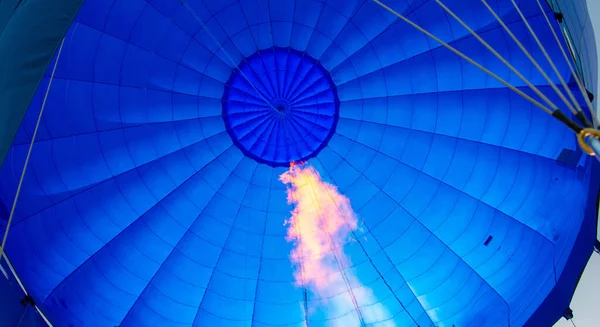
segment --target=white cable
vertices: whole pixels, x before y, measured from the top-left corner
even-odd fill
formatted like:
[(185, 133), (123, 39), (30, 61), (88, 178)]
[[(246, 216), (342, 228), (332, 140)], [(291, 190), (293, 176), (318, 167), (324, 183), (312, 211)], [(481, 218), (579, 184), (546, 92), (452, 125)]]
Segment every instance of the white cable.
[(582, 96), (586, 102), (586, 104), (592, 116), (596, 126), (600, 126), (600, 122), (596, 114), (593, 109), (593, 106), (591, 102), (588, 97), (587, 92), (584, 87), (583, 84), (570, 61), (558, 37), (550, 21), (545, 13), (544, 9), (539, 0), (537, 0), (538, 5), (554, 37), (573, 76), (574, 77)]
[[(337, 266), (341, 276), (347, 289), (356, 312), (358, 316), (361, 327), (365, 327), (364, 318), (355, 293), (348, 277), (343, 267), (343, 263), (340, 258), (344, 254), (340, 255), (338, 252), (338, 248), (333, 243), (332, 237), (328, 231), (329, 229), (327, 222), (327, 218), (325, 218), (320, 206), (319, 197), (317, 193), (311, 183), (310, 178), (303, 176), (306, 184), (308, 184), (312, 195), (310, 200), (313, 202), (314, 206), (318, 212), (317, 215), (318, 216), (325, 227), (323, 231), (328, 243), (330, 250), (334, 257)], [(343, 218), (346, 220), (346, 217)]]
[(64, 37), (59, 47), (57, 57), (55, 61), (49, 81), (38, 117), (26, 157), (23, 169), (20, 178), (15, 196), (10, 213), (7, 223), (4, 235), (2, 241), (0, 245), (0, 256), (4, 255), (4, 251), (9, 231), (14, 215), (20, 193), (33, 148), (37, 134), (43, 114), (49, 93), (56, 70), (62, 51), (64, 44)]
[(24, 317), (25, 317), (26, 313), (30, 306), (28, 305), (26, 305), (24, 310), (16, 326), (16, 327), (20, 327)]
[(0, 260), (3, 258), (7, 264), (8, 267), (11, 273), (15, 278), (18, 284), (25, 295), (28, 295), (28, 293), (25, 288), (20, 279), (18, 278), (15, 270), (5, 253), (3, 253), (1, 258), (0, 256)]
[(491, 52), (514, 73), (524, 82), (526, 83), (528, 87), (548, 104), (552, 108), (552, 112), (559, 109), (536, 87), (526, 78), (513, 66), (501, 55), (473, 30), (461, 19), (453, 12), (447, 7), (439, 0), (435, 0), (440, 6), (475, 37), (479, 42)]
[(418, 25), (381, 2), (380, 0), (371, 0), (416, 29), (428, 36), (449, 50), (473, 65), (487, 74), (531, 103), (551, 115), (553, 111), (523, 92), (500, 77), (487, 69), (461, 52)]
[[(17, 282), (21, 289), (24, 295), (28, 295), (28, 293), (25, 288), (17, 274), (12, 264), (8, 258), (5, 253), (0, 258), (0, 260), (4, 259), (11, 273)], [(39, 308), (36, 304), (35, 308), (38, 313), (41, 317), (46, 323), (49, 327), (53, 327), (52, 323), (49, 320)]]
[[(577, 114), (577, 112), (582, 112), (581, 107), (568, 86), (564, 80), (562, 76), (558, 70), (552, 59), (549, 55), (544, 46), (533, 29), (529, 23), (527, 18), (522, 12), (517, 4), (512, 0), (513, 5), (520, 16), (522, 20), (539, 47), (556, 75), (561, 83), (561, 84), (569, 96), (574, 105), (575, 103), (576, 111), (572, 106), (568, 105), (573, 114)], [(562, 95), (560, 92), (561, 98), (564, 102), (568, 104), (567, 100)], [(549, 83), (556, 90), (556, 86), (550, 80)], [(544, 12), (543, 14), (545, 17), (546, 15)]]
[[(481, 1), (509, 35), (534, 66), (541, 74), (548, 83), (548, 84), (558, 95), (573, 114), (576, 114), (577, 112), (571, 103), (567, 99), (537, 62), (505, 23), (502, 19), (491, 7), (485, 0), (481, 0)], [(529, 29), (544, 54), (558, 77), (563, 87), (568, 93), (570, 95), (571, 99), (579, 109), (578, 102), (576, 101), (562, 77), (554, 65), (534, 31), (531, 28), (526, 19), (517, 7), (517, 11), (521, 14), (521, 18)]]

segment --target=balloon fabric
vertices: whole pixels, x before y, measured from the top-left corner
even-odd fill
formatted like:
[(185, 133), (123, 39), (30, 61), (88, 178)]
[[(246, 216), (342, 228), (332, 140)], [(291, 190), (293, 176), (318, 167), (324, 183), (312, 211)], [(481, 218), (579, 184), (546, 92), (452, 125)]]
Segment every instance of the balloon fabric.
[[(22, 281), (42, 310), (57, 327), (228, 326), (523, 326), (556, 286), (583, 225), (590, 183), (589, 159), (578, 149), (574, 134), (548, 114), (375, 3), (362, 0), (86, 0), (66, 35), (5, 249)], [(509, 0), (488, 0), (491, 7), (548, 74), (552, 84), (544, 78), (480, 0), (444, 0), (445, 4), (555, 104), (563, 104), (551, 87), (566, 80), (573, 92), (578, 91), (569, 67), (552, 32), (561, 30), (547, 4), (529, 0), (516, 1), (525, 21)], [(526, 84), (433, 0), (381, 1), (529, 95), (538, 99)], [(9, 212), (51, 73), (50, 68), (39, 86), (0, 171), (0, 200)], [(557, 67), (556, 75), (526, 26), (530, 25)]]

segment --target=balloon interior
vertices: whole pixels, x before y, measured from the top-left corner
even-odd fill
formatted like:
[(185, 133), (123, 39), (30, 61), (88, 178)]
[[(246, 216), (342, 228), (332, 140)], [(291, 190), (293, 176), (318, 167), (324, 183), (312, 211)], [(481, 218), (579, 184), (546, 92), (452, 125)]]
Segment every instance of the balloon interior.
[(99, 326), (264, 326), (392, 326), (544, 326), (553, 324), (567, 308), (575, 284), (591, 252), (598, 179), (595, 172), (600, 144), (592, 98), (555, 12), (542, 0), (228, 0), (55, 0), (53, 5), (31, 0), (18, 5), (0, 38), (15, 34), (18, 15), (40, 9), (37, 36), (51, 35), (18, 55), (2, 48), (0, 54), (13, 54), (11, 78), (29, 78), (35, 86), (27, 97), (24, 83), (9, 84), (4, 91), (13, 119), (7, 150), (0, 160), (0, 221), (4, 232), (1, 253), (30, 296), (24, 305), (34, 306), (55, 327)]

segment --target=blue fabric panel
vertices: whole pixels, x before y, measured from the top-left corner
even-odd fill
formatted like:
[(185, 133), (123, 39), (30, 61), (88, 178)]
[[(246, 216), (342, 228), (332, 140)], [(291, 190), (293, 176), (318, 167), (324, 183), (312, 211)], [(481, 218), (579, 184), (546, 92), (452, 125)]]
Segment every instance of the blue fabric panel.
[[(0, 128), (0, 165), (2, 165), (34, 94), (54, 53), (82, 4), (84, 0), (63, 0), (50, 2), (42, 0), (29, 0), (16, 7), (16, 3), (12, 1), (3, 1), (0, 5), (0, 74)], [(14, 11), (7, 24), (6, 21), (10, 14), (11, 6)]]
[(11, 272), (9, 267), (6, 261), (3, 258), (0, 262), (0, 320), (4, 326), (27, 327), (47, 327), (46, 323), (34, 308), (30, 306), (25, 306), (21, 304), (21, 300), (23, 300), (25, 295)]
[(24, 298), (24, 295), (17, 282), (12, 275), (4, 259), (0, 260), (0, 312), (0, 318), (3, 323), (8, 326), (17, 326), (26, 308), (20, 304), (20, 300)]
[[(329, 326), (363, 322), (369, 326), (544, 326), (553, 323), (580, 273), (593, 222), (589, 201), (597, 190), (590, 159), (565, 164), (564, 154), (579, 151), (572, 132), (530, 103), (369, 0), (254, 0), (208, 1), (138, 0), (87, 0), (68, 31), (22, 191), (7, 249), (27, 288), (57, 326)], [(285, 188), (279, 178), (290, 162), (306, 160), (350, 200), (362, 227), (340, 246), (351, 261), (334, 274), (351, 273), (373, 294), (373, 299), (360, 297), (342, 313), (326, 309), (328, 301), (353, 302), (350, 287), (321, 294), (296, 286), (284, 221), (291, 216)], [(428, 29), (531, 96), (537, 95), (432, 0), (383, 1)], [(561, 100), (479, 0), (445, 0), (450, 7), (565, 112)], [(24, 110), (32, 96), (11, 90), (11, 99), (22, 101), (24, 118), (12, 117), (9, 125), (17, 131), (0, 172), (0, 202), (12, 203), (49, 76), (47, 70), (26, 114)], [(548, 27), (536, 1), (517, 1), (566, 81), (572, 78)], [(488, 1), (547, 72), (551, 70), (510, 0)], [(50, 59), (61, 35), (57, 33), (52, 47), (28, 50), (32, 57)], [(361, 315), (385, 307), (381, 315)], [(16, 70), (21, 78), (30, 77), (27, 70)], [(551, 84), (559, 81), (552, 72)]]
[(8, 23), (14, 14), (17, 8), (17, 7), (21, 1), (19, 0), (2, 0), (4, 1), (0, 1), (0, 35), (1, 35), (5, 27)]
[(592, 161), (589, 168), (585, 173), (590, 175), (590, 192), (586, 202), (586, 213), (585, 220), (580, 230), (566, 265), (570, 269), (564, 269), (554, 288), (541, 305), (528, 320), (524, 326), (531, 327), (542, 325), (552, 325), (561, 318), (565, 308), (569, 307), (572, 298), (582, 273), (586, 266), (593, 252), (593, 246), (597, 236), (596, 232), (598, 224), (598, 194), (600, 194), (600, 180), (599, 171), (600, 166), (597, 162)]

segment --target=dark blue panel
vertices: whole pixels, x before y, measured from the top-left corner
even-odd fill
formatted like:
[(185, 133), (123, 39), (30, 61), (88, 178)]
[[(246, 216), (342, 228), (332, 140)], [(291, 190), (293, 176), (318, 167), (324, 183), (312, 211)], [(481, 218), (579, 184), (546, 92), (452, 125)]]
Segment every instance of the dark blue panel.
[(83, 0), (63, 0), (51, 3), (43, 0), (33, 0), (22, 2), (4, 1), (0, 4), (0, 55), (0, 107), (4, 108), (0, 112), (0, 165), (2, 164), (34, 94), (47, 67), (54, 53), (82, 4)]
[(324, 148), (335, 131), (339, 114), (339, 101), (336, 88), (328, 74), (318, 61), (303, 53), (289, 48), (276, 48), (272, 50), (260, 51), (245, 59), (227, 82), (223, 97), (223, 117), (228, 132), (236, 144), (244, 154), (260, 162), (275, 166), (288, 166), (290, 162), (304, 161), (315, 156)]
[[(543, 111), (369, 0), (229, 0), (225, 1), (127, 0), (87, 0), (68, 32), (16, 210), (7, 249), (26, 287), (57, 326), (356, 326), (362, 321), (368, 326), (546, 326), (561, 313), (581, 272), (594, 222), (591, 201), (597, 188), (589, 157), (583, 161), (573, 133)], [(306, 161), (349, 199), (361, 226), (339, 247), (350, 261), (339, 266), (340, 274), (352, 273), (361, 281), (323, 294), (296, 285), (285, 223), (292, 208), (280, 176), (295, 161)], [(526, 85), (432, 0), (383, 1), (470, 56), (529, 95), (537, 97)], [(569, 112), (548, 83), (479, 0), (445, 0), (447, 4), (556, 105)], [(12, 203), (49, 77), (47, 71), (21, 124), (18, 118), (6, 122), (17, 132), (0, 172), (0, 203)], [(535, 0), (517, 2), (573, 91), (571, 73), (543, 16)], [(546, 71), (551, 69), (510, 0), (488, 1)], [(56, 47), (28, 50), (27, 55), (50, 58)], [(27, 103), (32, 98), (12, 90), (11, 96)], [(331, 303), (351, 303), (347, 307), (327, 308)], [(553, 72), (550, 83), (560, 83)], [(0, 210), (4, 222), (8, 208)]]
[(8, 23), (14, 14), (17, 7), (21, 1), (22, 0), (7, 0), (0, 2), (0, 35), (1, 35), (5, 27)]
[(11, 272), (8, 263), (3, 259), (0, 260), (0, 320), (5, 326), (26, 327), (47, 327), (46, 323), (34, 307), (25, 304), (25, 295)]

